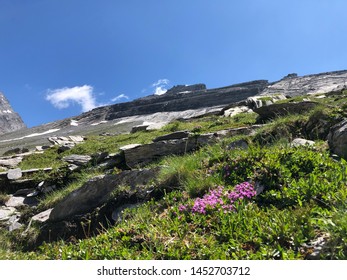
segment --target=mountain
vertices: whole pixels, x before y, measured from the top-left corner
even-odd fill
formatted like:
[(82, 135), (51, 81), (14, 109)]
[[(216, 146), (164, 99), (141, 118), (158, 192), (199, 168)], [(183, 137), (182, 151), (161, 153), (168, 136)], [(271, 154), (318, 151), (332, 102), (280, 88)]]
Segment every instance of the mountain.
[[(204, 84), (175, 86), (162, 96), (151, 95), (131, 102), (101, 107), (78, 116), (28, 129), (22, 129), (0, 136), (0, 151), (13, 147), (0, 157), (0, 259), (247, 259), (347, 259), (346, 230), (346, 211), (347, 183), (346, 170), (347, 148), (347, 70), (298, 77), (295, 73), (291, 74), (276, 82), (261, 80), (208, 90)], [(49, 141), (55, 147), (33, 147)], [(172, 120), (176, 120), (162, 128), (157, 128)]]
[(191, 86), (179, 85), (174, 87), (162, 95), (152, 95), (137, 99), (133, 101), (96, 108), (81, 115), (27, 129), (18, 114), (14, 113), (5, 97), (1, 94), (0, 120), (1, 126), (0, 145), (0, 154), (9, 149), (16, 148), (27, 148), (32, 149), (37, 146), (50, 144), (47, 138), (53, 136), (83, 135), (109, 133), (116, 134), (129, 132), (137, 125), (149, 130), (157, 128), (177, 119), (188, 119), (208, 114), (222, 114), (224, 108), (235, 106), (253, 96), (271, 95), (280, 93), (288, 97), (293, 97), (299, 95), (319, 93), (343, 89), (347, 87), (347, 70), (301, 76), (292, 73), (275, 82), (269, 82), (265, 80), (257, 80), (219, 88), (209, 89), (203, 84), (189, 85)]
[(14, 112), (10, 104), (4, 95), (0, 91), (0, 134), (4, 134), (10, 132), (16, 131), (25, 128), (26, 126), (21, 118), (18, 113)]

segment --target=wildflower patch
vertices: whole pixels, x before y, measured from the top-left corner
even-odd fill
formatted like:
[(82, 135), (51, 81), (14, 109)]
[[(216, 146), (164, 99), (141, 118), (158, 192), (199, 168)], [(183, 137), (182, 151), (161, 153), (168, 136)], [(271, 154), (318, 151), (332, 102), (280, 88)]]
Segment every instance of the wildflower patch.
[(216, 189), (212, 190), (201, 198), (196, 198), (192, 205), (179, 205), (179, 212), (190, 212), (194, 214), (206, 214), (210, 210), (222, 210), (226, 213), (235, 210), (235, 204), (246, 199), (252, 199), (256, 194), (254, 187), (251, 183), (247, 182), (243, 182), (243, 183), (236, 185), (232, 191), (225, 190), (224, 186), (220, 186)]

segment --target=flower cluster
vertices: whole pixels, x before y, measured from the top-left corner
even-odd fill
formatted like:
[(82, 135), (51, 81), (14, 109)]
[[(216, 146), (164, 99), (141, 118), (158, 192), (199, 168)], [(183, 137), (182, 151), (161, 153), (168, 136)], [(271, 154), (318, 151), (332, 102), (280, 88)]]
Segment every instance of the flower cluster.
[(203, 196), (203, 198), (197, 198), (195, 201), (193, 206), (191, 210), (194, 213), (199, 213), (204, 214), (206, 213), (206, 209), (208, 206), (213, 209), (214, 208), (218, 206), (216, 205), (220, 205), (224, 204), (224, 203), (221, 197), (222, 197), (223, 193), (223, 187), (220, 186), (215, 190), (210, 191), (210, 193)]
[(212, 190), (201, 198), (196, 198), (191, 208), (187, 205), (179, 205), (179, 212), (189, 211), (189, 208), (192, 213), (206, 214), (207, 210), (212, 209), (221, 210), (221, 209), (225, 212), (227, 212), (235, 210), (235, 203), (244, 199), (250, 199), (256, 195), (256, 192), (252, 184), (245, 182), (235, 186), (234, 190), (230, 191), (225, 191), (224, 187), (220, 186), (216, 189)]

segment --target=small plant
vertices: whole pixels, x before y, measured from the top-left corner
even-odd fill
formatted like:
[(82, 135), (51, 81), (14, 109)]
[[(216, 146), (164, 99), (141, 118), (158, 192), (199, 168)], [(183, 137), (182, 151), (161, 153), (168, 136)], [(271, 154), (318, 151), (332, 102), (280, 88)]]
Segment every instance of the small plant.
[(4, 205), (9, 198), (9, 196), (8, 195), (4, 193), (0, 193), (0, 205)]
[(192, 133), (197, 134), (201, 132), (202, 131), (202, 127), (203, 126), (199, 125), (197, 126), (196, 126), (192, 129)]
[(201, 214), (205, 214), (209, 211), (215, 211), (221, 210), (225, 213), (229, 211), (233, 211), (237, 208), (234, 205), (245, 199), (250, 199), (256, 195), (254, 188), (250, 183), (245, 182), (235, 186), (234, 190), (230, 191), (225, 190), (223, 186), (219, 186), (216, 190), (212, 190), (201, 198), (196, 198), (194, 201), (192, 206), (186, 205), (180, 205), (178, 210), (184, 211), (188, 211), (190, 210), (193, 214), (197, 213)]

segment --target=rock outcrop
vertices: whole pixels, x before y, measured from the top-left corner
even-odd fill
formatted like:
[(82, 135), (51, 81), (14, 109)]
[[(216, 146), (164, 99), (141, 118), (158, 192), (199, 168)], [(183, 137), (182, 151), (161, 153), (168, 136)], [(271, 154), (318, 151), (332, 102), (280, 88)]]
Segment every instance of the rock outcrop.
[(26, 127), (26, 126), (21, 118), (18, 113), (14, 112), (10, 104), (4, 95), (0, 91), (0, 134), (4, 134), (5, 133), (14, 131), (19, 130)]
[[(275, 101), (274, 97), (284, 96), (290, 97), (308, 94), (326, 93), (333, 91), (341, 91), (347, 87), (347, 71), (337, 71), (305, 76), (301, 77), (295, 74), (290, 74), (279, 81), (270, 83), (266, 80), (258, 80), (219, 88), (209, 89), (203, 84), (199, 84), (187, 86), (177, 85), (162, 95), (153, 95), (137, 99), (133, 101), (100, 107), (75, 117), (53, 122), (28, 129), (24, 129), (0, 135), (0, 155), (9, 149), (18, 148), (34, 149), (37, 145), (47, 147), (50, 143), (47, 138), (74, 135), (81, 135), (109, 133), (113, 134), (133, 132), (144, 130), (157, 129), (176, 119), (188, 119), (213, 114), (232, 116), (241, 111), (246, 112), (251, 112), (252, 106), (251, 101), (247, 104), (247, 99), (255, 101), (254, 106), (265, 105)], [(9, 117), (9, 110), (7, 106), (0, 114), (0, 125), (2, 116)], [(61, 150), (67, 149), (69, 146), (62, 146)], [(17, 127), (5, 131), (14, 131)], [(5, 128), (1, 124), (0, 129)]]
[(115, 119), (138, 115), (145, 115), (160, 112), (174, 112), (225, 105), (243, 100), (260, 93), (268, 86), (268, 81), (264, 80), (259, 80), (250, 82), (238, 84), (222, 88), (206, 89), (202, 86), (201, 87), (193, 86), (189, 87), (183, 86), (179, 86), (168, 91), (168, 93), (158, 96), (154, 95), (139, 99), (129, 102), (121, 103), (109, 106), (97, 108), (81, 115), (75, 119), (80, 122), (83, 121), (83, 122), (97, 119), (109, 121)]
[(345, 119), (345, 120), (339, 123), (332, 127), (328, 136), (328, 140), (329, 146), (332, 152), (345, 159), (347, 159), (347, 119)]
[(258, 108), (254, 108), (254, 113), (255, 111), (258, 115), (259, 113), (258, 121), (264, 121), (276, 118), (276, 117), (283, 116), (291, 114), (300, 114), (311, 110), (317, 106), (318, 104), (314, 102), (308, 101), (302, 101), (304, 102), (290, 103), (277, 104), (272, 104), (267, 106), (263, 106)]
[(290, 74), (279, 81), (273, 83), (266, 88), (262, 93), (264, 95), (272, 94), (276, 94), (280, 93), (286, 96), (292, 97), (301, 95), (323, 93), (334, 91), (338, 91), (347, 88), (347, 70), (343, 71), (337, 71), (303, 76), (301, 77), (294, 74)]
[(87, 182), (80, 188), (72, 192), (64, 199), (54, 207), (50, 214), (49, 219), (52, 221), (57, 221), (72, 217), (73, 215), (82, 214), (106, 202), (110, 197), (112, 192), (123, 186), (129, 186), (132, 188), (138, 188), (147, 184), (154, 179), (160, 169), (145, 169), (143, 170), (129, 170), (113, 175), (103, 175), (95, 177)]

